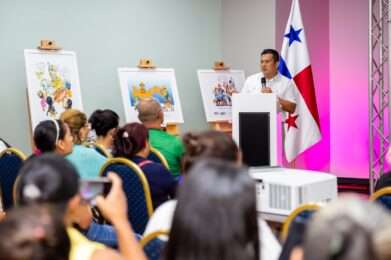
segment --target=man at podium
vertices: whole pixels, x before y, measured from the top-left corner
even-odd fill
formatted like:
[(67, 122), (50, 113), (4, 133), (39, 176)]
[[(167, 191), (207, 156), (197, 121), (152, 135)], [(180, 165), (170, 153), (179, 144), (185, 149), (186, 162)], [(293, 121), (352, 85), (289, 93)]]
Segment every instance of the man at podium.
[(277, 96), (279, 104), (279, 110), (286, 111), (284, 112), (294, 113), (296, 108), (296, 102), (297, 98), (293, 84), (293, 82), (289, 79), (280, 74), (278, 70), (279, 58), (279, 54), (276, 50), (272, 49), (266, 49), (262, 51), (260, 59), (260, 66), (261, 72), (250, 76), (245, 80), (244, 86), (241, 93), (275, 93)]

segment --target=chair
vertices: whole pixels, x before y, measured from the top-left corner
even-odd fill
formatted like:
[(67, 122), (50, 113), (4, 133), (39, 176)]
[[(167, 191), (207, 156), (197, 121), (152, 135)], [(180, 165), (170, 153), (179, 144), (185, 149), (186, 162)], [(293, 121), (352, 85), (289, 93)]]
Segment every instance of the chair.
[(369, 199), (372, 201), (375, 201), (379, 203), (383, 206), (388, 209), (391, 209), (391, 187), (386, 187), (377, 191), (371, 195)]
[(108, 172), (116, 172), (122, 180), (125, 193), (127, 198), (128, 206), (128, 218), (135, 232), (142, 235), (144, 231), (149, 219), (153, 212), (152, 200), (148, 182), (143, 172), (138, 165), (125, 158), (111, 158), (102, 167), (100, 174), (102, 176), (106, 176)]
[(166, 159), (162, 153), (156, 149), (152, 147), (150, 148), (150, 152), (147, 158), (148, 159), (154, 162), (160, 163), (160, 164), (164, 165), (166, 169), (169, 169), (169, 167), (168, 163)]
[(14, 204), (14, 199), (13, 190), (15, 181), (26, 157), (21, 151), (15, 148), (8, 148), (0, 153), (0, 186), (3, 192), (3, 202), (4, 210), (10, 209)]
[[(168, 235), (169, 235), (167, 231), (160, 230), (149, 234), (141, 239), (140, 243), (146, 255), (149, 260), (157, 260), (161, 259), (161, 255), (163, 251), (168, 239)], [(167, 238), (166, 240), (162, 239), (162, 236)]]
[(295, 222), (299, 222), (305, 224), (309, 221), (313, 214), (315, 212), (321, 208), (321, 205), (316, 203), (307, 203), (309, 204), (304, 204), (295, 209), (287, 218), (284, 222), (283, 225), (281, 233), (281, 240), (284, 241), (288, 236), (289, 230), (291, 225)]

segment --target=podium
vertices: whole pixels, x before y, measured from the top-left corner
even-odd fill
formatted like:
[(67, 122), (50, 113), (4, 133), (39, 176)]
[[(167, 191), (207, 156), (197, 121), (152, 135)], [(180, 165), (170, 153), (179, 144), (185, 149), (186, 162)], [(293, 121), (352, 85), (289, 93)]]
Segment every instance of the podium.
[(271, 93), (263, 94), (262, 93), (252, 94), (239, 93), (232, 96), (232, 136), (241, 149), (243, 157), (243, 162), (250, 167), (271, 166), (277, 166), (277, 103), (278, 105), (276, 94)]

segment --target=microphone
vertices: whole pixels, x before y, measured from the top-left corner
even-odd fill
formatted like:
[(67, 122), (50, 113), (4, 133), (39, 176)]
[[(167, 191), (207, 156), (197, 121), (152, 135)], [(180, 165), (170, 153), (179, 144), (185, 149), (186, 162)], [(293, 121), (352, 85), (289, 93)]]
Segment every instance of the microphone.
[(265, 88), (266, 86), (266, 79), (267, 78), (263, 77), (262, 76), (261, 81), (262, 88)]

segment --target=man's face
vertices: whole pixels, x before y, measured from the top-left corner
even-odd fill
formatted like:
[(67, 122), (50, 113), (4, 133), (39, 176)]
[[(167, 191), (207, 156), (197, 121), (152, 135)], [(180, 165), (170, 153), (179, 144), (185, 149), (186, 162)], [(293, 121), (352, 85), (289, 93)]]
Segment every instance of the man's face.
[(278, 62), (275, 61), (272, 54), (265, 54), (261, 56), (260, 66), (262, 73), (266, 76), (274, 76), (276, 73), (277, 75), (278, 67)]

